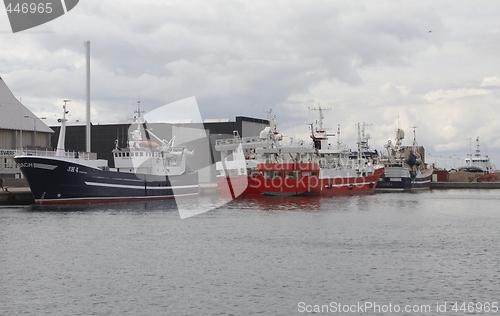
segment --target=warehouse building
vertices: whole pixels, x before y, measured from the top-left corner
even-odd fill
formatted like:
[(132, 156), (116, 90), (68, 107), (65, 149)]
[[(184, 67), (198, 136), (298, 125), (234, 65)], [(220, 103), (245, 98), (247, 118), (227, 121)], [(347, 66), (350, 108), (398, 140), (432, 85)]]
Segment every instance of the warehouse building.
[(53, 130), (21, 103), (13, 94), (0, 76), (0, 177), (5, 178), (12, 178), (20, 176), (20, 172), (15, 166), (13, 158), (20, 148), (31, 149), (49, 147), (51, 137)]

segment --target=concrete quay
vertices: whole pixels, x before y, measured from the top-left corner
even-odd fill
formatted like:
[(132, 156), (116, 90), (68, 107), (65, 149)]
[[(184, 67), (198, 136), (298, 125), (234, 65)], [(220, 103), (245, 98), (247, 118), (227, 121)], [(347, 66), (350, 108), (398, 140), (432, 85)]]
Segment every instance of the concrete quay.
[(7, 189), (7, 191), (0, 191), (0, 205), (29, 205), (34, 203), (34, 199), (29, 188), (29, 187), (13, 187)]
[(500, 182), (431, 182), (430, 187), (432, 189), (500, 189)]

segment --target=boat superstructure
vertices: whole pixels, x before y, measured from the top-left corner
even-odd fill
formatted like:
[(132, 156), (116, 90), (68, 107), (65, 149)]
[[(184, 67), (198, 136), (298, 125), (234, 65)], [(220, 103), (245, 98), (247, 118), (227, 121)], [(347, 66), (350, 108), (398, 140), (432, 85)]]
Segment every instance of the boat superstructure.
[(387, 155), (382, 157), (381, 160), (385, 166), (385, 170), (378, 183), (378, 190), (383, 191), (408, 191), (420, 189), (429, 189), (432, 175), (433, 169), (427, 167), (424, 161), (424, 157), (423, 148), (418, 146), (416, 138), (416, 125), (413, 128), (413, 143), (411, 147), (407, 146), (403, 146), (402, 142), (405, 135), (404, 131), (398, 127), (396, 131), (395, 144), (390, 140), (386, 144)]
[(479, 172), (488, 173), (492, 172), (496, 167), (491, 164), (489, 156), (487, 155), (482, 156), (479, 143), (479, 137), (476, 137), (476, 145), (474, 154), (469, 154), (467, 158), (464, 159), (465, 165), (458, 169), (462, 171), (475, 172)]
[(216, 168), (217, 174), (216, 178), (218, 190), (220, 194), (234, 198), (241, 195), (258, 194), (262, 193), (257, 188), (257, 177), (260, 173), (255, 170), (262, 157), (257, 152), (263, 148), (273, 148), (277, 146), (284, 146), (287, 141), (289, 146), (293, 141), (293, 139), (285, 140), (285, 137), (277, 131), (276, 117), (272, 114), (272, 108), (266, 111), (269, 124), (265, 129), (260, 132), (259, 136), (247, 137), (241, 137), (237, 131), (233, 131), (233, 138), (221, 139), (216, 141), (215, 149), (221, 153), (221, 160), (216, 163)]

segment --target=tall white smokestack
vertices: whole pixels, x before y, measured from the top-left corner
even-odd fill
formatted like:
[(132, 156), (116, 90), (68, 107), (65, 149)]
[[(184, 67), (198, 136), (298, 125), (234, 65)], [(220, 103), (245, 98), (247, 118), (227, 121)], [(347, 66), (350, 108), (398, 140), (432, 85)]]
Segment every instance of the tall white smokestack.
[(86, 41), (85, 43), (84, 41), (84, 46), (86, 46), (86, 107), (86, 152), (91, 152), (91, 140), (90, 107), (90, 41)]

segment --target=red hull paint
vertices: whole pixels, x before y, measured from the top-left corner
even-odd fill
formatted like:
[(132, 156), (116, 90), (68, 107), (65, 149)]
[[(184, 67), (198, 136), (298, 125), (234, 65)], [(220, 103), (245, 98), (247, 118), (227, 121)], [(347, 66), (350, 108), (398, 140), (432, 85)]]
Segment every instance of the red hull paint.
[[(318, 164), (314, 163), (262, 163), (257, 166), (256, 170), (265, 175), (267, 173), (271, 173), (271, 175), (256, 177), (256, 187), (258, 191), (264, 194), (275, 195), (299, 195), (307, 193), (309, 188), (309, 184), (312, 178), (317, 177), (311, 174), (318, 173), (320, 169)], [(295, 175), (305, 172), (312, 175), (304, 175), (300, 179)], [(279, 172), (280, 176), (272, 175)], [(286, 176), (288, 175), (292, 175), (292, 177)]]
[[(302, 176), (299, 178), (289, 178), (285, 177), (285, 172), (281, 173), (281, 177), (267, 178), (261, 176), (257, 179), (260, 185), (258, 187), (259, 191), (268, 195), (324, 195), (328, 196), (339, 195), (373, 194), (375, 190), (378, 180), (384, 169), (385, 168), (379, 168), (374, 170), (373, 175), (366, 176), (339, 178), (318, 178), (317, 173), (312, 175)], [(289, 168), (291, 164), (275, 164), (277, 168), (273, 168), (271, 163), (266, 166), (257, 167), (257, 170), (278, 171), (291, 171), (318, 170), (315, 164), (310, 165), (311, 167), (302, 166), (298, 169)]]
[(257, 187), (258, 183), (255, 177), (249, 177), (246, 175), (241, 175), (239, 176), (226, 177), (222, 176), (217, 176), (216, 180), (217, 182), (217, 187), (220, 195), (226, 196), (230, 197), (235, 198), (241, 195), (248, 195), (261, 194)]
[(308, 184), (311, 180), (312, 177), (308, 176), (305, 176), (299, 179), (292, 179), (283, 177), (267, 178), (261, 176), (257, 179), (259, 183), (257, 189), (261, 194), (276, 195), (298, 195), (307, 193), (309, 185)]
[(383, 168), (374, 171), (374, 174), (370, 176), (350, 178), (336, 179), (337, 181), (333, 179), (317, 179), (316, 183), (313, 182), (309, 191), (305, 194), (316, 195), (346, 195), (369, 194), (373, 194), (375, 190), (379, 177), (383, 171)]

